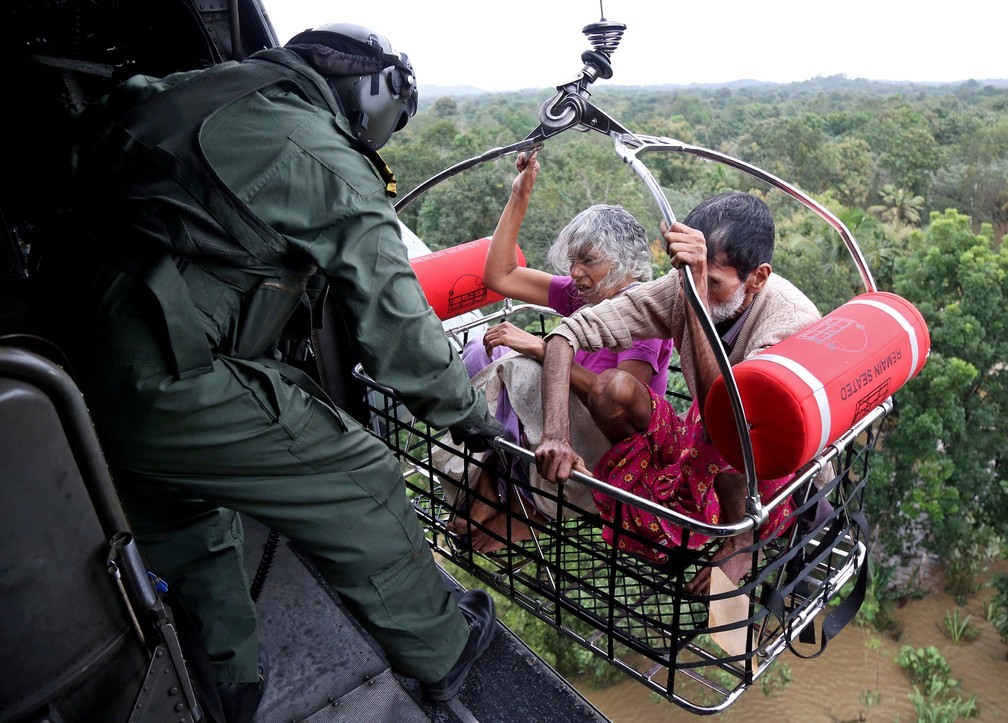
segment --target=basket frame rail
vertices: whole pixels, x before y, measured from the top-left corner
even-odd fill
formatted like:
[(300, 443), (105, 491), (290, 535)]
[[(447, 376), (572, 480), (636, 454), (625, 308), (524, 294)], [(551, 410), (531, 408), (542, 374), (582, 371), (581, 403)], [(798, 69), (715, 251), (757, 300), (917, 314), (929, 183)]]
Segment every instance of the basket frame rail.
[[(814, 509), (819, 497), (832, 501), (833, 516), (802, 533), (795, 524), (785, 535), (754, 533), (751, 569), (737, 590), (717, 595), (687, 593), (684, 587), (695, 567), (672, 570), (620, 550), (601, 539), (600, 519), (586, 510), (581, 518), (564, 519), (562, 506), (556, 520), (540, 523), (524, 513), (509, 513), (508, 523), (530, 523), (536, 530), (531, 540), (506, 544), (500, 552), (481, 554), (468, 547), (446, 523), (462, 510), (445, 498), (433, 460), (433, 450), (450, 446), (443, 432), (436, 432), (406, 413), (392, 391), (382, 388), (358, 369), (359, 378), (376, 392), (371, 412), (384, 421), (375, 428), (399, 459), (431, 549), (578, 644), (678, 706), (697, 714), (717, 713), (728, 707), (787, 650), (792, 650), (815, 621), (866, 564), (868, 539), (854, 521), (868, 475), (868, 452), (874, 443), (874, 424), (889, 410), (884, 405), (816, 460), (767, 504), (772, 508), (793, 494), (803, 500), (795, 515)], [(712, 627), (706, 616), (711, 603), (737, 595), (745, 596), (748, 611), (745, 619)], [(711, 550), (732, 530), (708, 526), (659, 507), (652, 512), (715, 538), (704, 550)], [(729, 656), (708, 637), (713, 633), (744, 630), (748, 639), (744, 651)], [(581, 482), (607, 494), (623, 495), (627, 504), (643, 507), (646, 502), (588, 476)], [(772, 589), (787, 603), (780, 618), (764, 602)], [(815, 481), (820, 470), (832, 464), (838, 466), (837, 474), (820, 488)], [(519, 447), (501, 451), (502, 456), (515, 453), (531, 463), (532, 453)], [(458, 452), (468, 464), (482, 464), (464, 447)], [(695, 561), (696, 569), (713, 564), (703, 555)]]

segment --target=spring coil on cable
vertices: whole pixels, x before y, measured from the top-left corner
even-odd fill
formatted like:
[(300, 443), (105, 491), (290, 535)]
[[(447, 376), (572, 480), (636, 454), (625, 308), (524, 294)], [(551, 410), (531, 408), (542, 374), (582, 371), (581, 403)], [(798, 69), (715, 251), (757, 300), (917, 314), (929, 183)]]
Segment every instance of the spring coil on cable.
[(610, 57), (617, 48), (626, 28), (625, 24), (612, 21), (608, 21), (603, 18), (600, 22), (589, 24), (581, 30), (591, 44), (593, 49)]
[(269, 571), (275, 559), (281, 536), (278, 532), (270, 529), (267, 540), (264, 544), (263, 553), (258, 566), (252, 583), (250, 587), (250, 594), (253, 601), (258, 601), (267, 577)]

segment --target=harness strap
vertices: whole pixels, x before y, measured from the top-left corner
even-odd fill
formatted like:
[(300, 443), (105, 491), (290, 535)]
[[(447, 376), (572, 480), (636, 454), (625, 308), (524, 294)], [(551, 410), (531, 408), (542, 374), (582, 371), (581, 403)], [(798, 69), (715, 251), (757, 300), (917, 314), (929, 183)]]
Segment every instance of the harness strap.
[(339, 113), (334, 97), (322, 79), (285, 65), (283, 55), (268, 50), (239, 64), (233, 61), (213, 66), (176, 85), (115, 113), (101, 142), (110, 153), (98, 161), (105, 176), (91, 186), (114, 189), (109, 199), (126, 213), (102, 214), (100, 202), (92, 206), (102, 225), (117, 218), (144, 240), (108, 253), (112, 263), (137, 278), (153, 293), (161, 310), (175, 371), (179, 380), (211, 371), (214, 357), (185, 282), (176, 263), (187, 257), (215, 259), (239, 267), (266, 264), (301, 275), (313, 273), (315, 268), (289, 256), (285, 239), (240, 201), (215, 172), (200, 147), (200, 131), (207, 118), (236, 101), (269, 86), (288, 84), (311, 104)]
[(210, 372), (213, 367), (213, 356), (205, 336), (197, 332), (203, 328), (190, 295), (189, 290), (171, 256), (146, 248), (134, 254), (121, 254), (109, 257), (107, 261), (109, 266), (134, 279), (151, 293), (158, 305), (168, 339), (168, 345), (177, 377), (182, 379)]
[[(864, 602), (866, 595), (869, 578), (868, 564), (866, 559), (861, 567), (853, 588), (846, 598), (830, 612), (824, 620), (821, 627), (821, 643), (818, 651), (809, 655), (804, 655), (794, 648), (789, 634), (785, 634), (785, 641), (790, 651), (797, 656), (804, 659), (816, 658), (824, 652), (829, 641), (838, 634), (846, 625), (852, 621)], [(763, 603), (769, 612), (776, 617), (781, 626), (785, 628), (785, 595), (793, 585), (788, 585), (781, 589), (769, 588), (765, 593)], [(814, 557), (816, 563), (830, 553), (841, 532), (850, 528), (834, 521), (828, 533), (819, 544), (818, 549), (824, 551)], [(860, 529), (863, 539), (867, 539), (868, 529), (867, 520), (863, 512), (858, 511), (850, 515), (850, 520)]]
[(336, 419), (343, 432), (349, 431), (341, 415), (339, 409), (326, 392), (306, 373), (294, 366), (271, 358), (264, 357), (253, 360), (262, 365), (275, 370), (287, 381), (295, 385), (331, 410)]
[(158, 301), (166, 327), (172, 357), (178, 378), (183, 379), (210, 372), (213, 367), (213, 355), (204, 335), (193, 332), (202, 329), (202, 323), (198, 317), (187, 286), (170, 256), (162, 255), (142, 281)]

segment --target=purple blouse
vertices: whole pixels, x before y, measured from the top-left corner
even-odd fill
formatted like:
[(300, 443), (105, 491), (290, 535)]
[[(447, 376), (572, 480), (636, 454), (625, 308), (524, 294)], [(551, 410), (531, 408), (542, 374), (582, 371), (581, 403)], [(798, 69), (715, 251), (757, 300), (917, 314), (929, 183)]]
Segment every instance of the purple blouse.
[[(652, 366), (653, 375), (648, 386), (662, 398), (666, 393), (669, 364), (673, 348), (673, 340), (653, 338), (634, 342), (630, 349), (623, 351), (603, 349), (596, 352), (576, 351), (574, 361), (589, 370), (597, 374), (607, 369), (616, 368), (622, 361), (633, 360), (645, 361)], [(551, 281), (548, 294), (549, 306), (564, 316), (568, 316), (585, 304), (576, 289), (572, 278), (568, 276), (555, 276)]]

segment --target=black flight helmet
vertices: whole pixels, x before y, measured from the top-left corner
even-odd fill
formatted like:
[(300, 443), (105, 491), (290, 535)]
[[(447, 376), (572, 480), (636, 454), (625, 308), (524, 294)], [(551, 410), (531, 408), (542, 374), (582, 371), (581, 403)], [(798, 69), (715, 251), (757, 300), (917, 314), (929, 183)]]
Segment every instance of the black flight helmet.
[(386, 37), (359, 25), (344, 23), (331, 23), (297, 34), (284, 46), (297, 52), (327, 79), (347, 118), (358, 141), (376, 151), (385, 145), (393, 133), (402, 129), (417, 109), (417, 86), (413, 69), (406, 54), (396, 52)]

